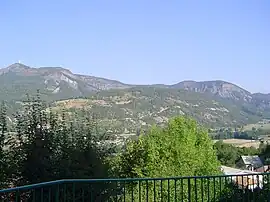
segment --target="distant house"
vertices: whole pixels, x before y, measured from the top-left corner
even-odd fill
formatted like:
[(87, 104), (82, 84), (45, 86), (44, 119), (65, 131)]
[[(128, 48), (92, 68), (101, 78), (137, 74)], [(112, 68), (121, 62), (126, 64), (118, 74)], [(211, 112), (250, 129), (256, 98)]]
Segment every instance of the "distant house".
[(259, 156), (241, 156), (240, 160), (236, 163), (236, 166), (241, 169), (246, 169), (251, 171), (255, 171), (254, 170), (263, 166), (263, 164)]
[(235, 183), (238, 187), (242, 189), (246, 189), (253, 190), (257, 188), (262, 188), (263, 186), (263, 176), (258, 172), (256, 172), (248, 170), (243, 170), (225, 166), (221, 166), (221, 170), (225, 175), (229, 175), (228, 179), (226, 180), (230, 180)]

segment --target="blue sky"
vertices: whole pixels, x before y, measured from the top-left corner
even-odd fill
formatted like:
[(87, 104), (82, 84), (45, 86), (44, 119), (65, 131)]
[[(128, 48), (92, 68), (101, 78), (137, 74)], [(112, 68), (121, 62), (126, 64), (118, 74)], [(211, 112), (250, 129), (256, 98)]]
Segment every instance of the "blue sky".
[(26, 65), (35, 66), (62, 66), (72, 70), (73, 72), (115, 79), (128, 83), (146, 84), (155, 83), (163, 83), (170, 84), (185, 80), (212, 80), (219, 79), (233, 82), (253, 92), (270, 92), (270, 0), (172, 0), (168, 1), (162, 0), (84, 0), (77, 1), (61, 0), (48, 0), (44, 1), (30, 0), (14, 0), (12, 1), (0, 1), (0, 67), (4, 67), (19, 60)]

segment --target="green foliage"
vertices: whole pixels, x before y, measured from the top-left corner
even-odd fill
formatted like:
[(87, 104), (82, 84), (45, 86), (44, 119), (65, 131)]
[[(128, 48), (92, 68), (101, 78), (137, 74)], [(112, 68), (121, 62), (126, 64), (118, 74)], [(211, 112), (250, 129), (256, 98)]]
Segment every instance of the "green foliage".
[(6, 183), (7, 177), (7, 154), (4, 150), (5, 142), (5, 138), (7, 131), (7, 127), (6, 110), (6, 106), (4, 102), (3, 101), (0, 107), (0, 189), (6, 186), (5, 181)]
[[(97, 143), (104, 141), (105, 136), (98, 134), (95, 121), (91, 114), (86, 113), (78, 119), (76, 116), (71, 117), (66, 115), (65, 110), (60, 114), (45, 110), (47, 107), (41, 99), (39, 91), (35, 97), (29, 97), (24, 103), (24, 109), (13, 118), (17, 121), (13, 129), (12, 127), (12, 135), (7, 136), (6, 118), (5, 111), (5, 105), (1, 106), (0, 121), (1, 125), (0, 130), (1, 143), (0, 158), (0, 169), (1, 167), (0, 178), (2, 187), (7, 187), (11, 185), (16, 186), (31, 184), (59, 179), (86, 178), (108, 178), (109, 168), (104, 158), (109, 156), (111, 151)], [(100, 186), (93, 187), (93, 191), (97, 194), (106, 190), (110, 187), (108, 186)]]
[[(118, 166), (118, 173), (120, 177), (158, 177), (181, 176), (190, 176), (213, 175), (219, 173), (219, 164), (212, 146), (212, 142), (209, 137), (206, 131), (199, 127), (195, 121), (184, 117), (179, 117), (170, 120), (167, 127), (164, 129), (157, 127), (153, 127), (149, 133), (139, 136), (138, 140), (130, 141), (127, 145), (126, 150), (118, 156), (116, 162)], [(184, 198), (188, 196), (186, 190), (184, 192)], [(164, 190), (167, 189), (166, 185), (163, 185)], [(194, 187), (194, 181), (191, 186)], [(184, 185), (187, 189), (187, 184)]]
[(223, 143), (222, 141), (219, 141), (214, 144), (214, 148), (216, 151), (217, 157), (219, 161), (220, 161), (222, 165), (234, 167), (236, 163), (242, 155), (258, 155), (260, 151), (257, 149), (252, 147), (250, 148), (239, 148), (234, 146), (230, 144)]
[(270, 165), (270, 147), (269, 143), (267, 144), (261, 144), (259, 150), (260, 148), (260, 156), (262, 160), (263, 160), (265, 165)]

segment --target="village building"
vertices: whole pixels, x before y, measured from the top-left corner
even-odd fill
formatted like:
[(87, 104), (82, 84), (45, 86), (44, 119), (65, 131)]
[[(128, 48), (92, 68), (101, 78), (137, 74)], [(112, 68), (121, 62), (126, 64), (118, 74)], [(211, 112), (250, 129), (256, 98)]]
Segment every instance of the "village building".
[(255, 155), (257, 156), (241, 156), (240, 160), (236, 163), (236, 166), (237, 168), (247, 170), (254, 171), (258, 168), (263, 167), (263, 164), (259, 156)]

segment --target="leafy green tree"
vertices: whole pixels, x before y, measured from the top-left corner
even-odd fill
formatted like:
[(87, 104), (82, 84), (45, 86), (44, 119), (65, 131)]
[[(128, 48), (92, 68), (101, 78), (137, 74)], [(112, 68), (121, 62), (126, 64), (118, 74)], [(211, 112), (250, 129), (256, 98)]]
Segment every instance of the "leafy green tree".
[(259, 154), (259, 150), (255, 148), (251, 147), (252, 148), (239, 148), (234, 146), (230, 144), (223, 143), (223, 141), (217, 141), (214, 145), (214, 149), (216, 150), (216, 154), (218, 159), (221, 163), (222, 165), (234, 167), (237, 161), (243, 155), (255, 155)]
[(236, 161), (238, 157), (237, 153), (237, 149), (233, 146), (228, 144), (223, 143), (222, 141), (219, 141), (215, 143), (214, 147), (216, 150), (218, 160), (220, 161), (222, 165), (230, 166), (234, 166)]
[[(196, 121), (183, 117), (178, 117), (170, 120), (167, 127), (163, 129), (158, 127), (153, 127), (151, 131), (148, 134), (139, 136), (138, 140), (128, 142), (125, 152), (124, 152), (118, 156), (116, 162), (118, 166), (118, 172), (120, 177), (126, 177), (130, 178), (139, 177), (159, 177), (182, 176), (191, 176), (214, 175), (219, 173), (219, 164), (211, 141), (206, 131), (197, 125)], [(187, 199), (187, 181), (184, 181), (184, 190), (178, 190), (179, 192), (183, 191), (182, 198)], [(164, 199), (169, 197), (168, 194), (162, 192)], [(149, 190), (153, 192), (153, 187), (148, 184)], [(181, 185), (179, 184), (174, 188), (181, 189)], [(168, 189), (165, 184), (163, 187), (164, 191)], [(194, 181), (192, 181), (191, 184), (194, 190)], [(173, 189), (174, 185), (169, 186)]]

